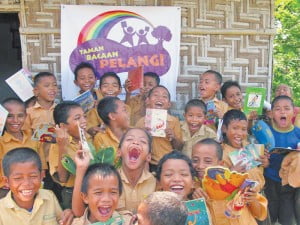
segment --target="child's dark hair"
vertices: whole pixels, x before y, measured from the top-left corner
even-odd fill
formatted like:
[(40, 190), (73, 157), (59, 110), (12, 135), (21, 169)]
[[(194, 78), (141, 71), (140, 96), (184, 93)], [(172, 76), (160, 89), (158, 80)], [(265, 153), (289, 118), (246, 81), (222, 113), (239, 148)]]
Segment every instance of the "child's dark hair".
[(193, 150), (196, 146), (201, 145), (211, 145), (215, 147), (216, 153), (218, 160), (222, 160), (223, 154), (223, 152), (221, 144), (219, 143), (215, 140), (211, 138), (206, 138), (204, 139), (203, 139), (199, 141), (195, 144), (193, 146)]
[(222, 77), (221, 73), (218, 72), (213, 70), (209, 70), (205, 71), (202, 75), (204, 74), (208, 74), (209, 73), (214, 75), (217, 82), (217, 83), (221, 85), (222, 83)]
[(15, 103), (13, 104), (18, 104), (24, 107), (25, 110), (25, 105), (23, 101), (22, 101), (18, 98), (10, 97), (12, 98), (7, 98), (3, 100), (2, 104), (4, 107), (5, 109), (5, 105), (8, 104)]
[(109, 164), (103, 163), (95, 163), (97, 164), (90, 165), (87, 170), (83, 178), (82, 184), (81, 187), (81, 192), (82, 192), (86, 194), (88, 190), (89, 186), (89, 181), (92, 176), (96, 174), (102, 176), (103, 178), (111, 176), (115, 176), (117, 178), (118, 182), (118, 185), (119, 197), (122, 193), (122, 181), (120, 176), (115, 167)]
[(141, 128), (129, 128), (123, 135), (121, 138), (120, 142), (119, 143), (119, 147), (120, 149), (122, 145), (126, 136), (127, 136), (128, 132), (132, 130), (140, 130), (144, 132), (146, 134), (148, 142), (149, 152), (150, 153), (151, 153), (152, 147), (152, 137), (145, 129)]
[(103, 83), (103, 80), (108, 77), (112, 77), (116, 79), (118, 83), (119, 87), (120, 88), (121, 88), (121, 84), (120, 77), (114, 72), (108, 72), (104, 73), (100, 78), (100, 82), (99, 83), (100, 89)]
[(150, 97), (154, 90), (158, 88), (163, 88), (167, 91), (169, 100), (171, 99), (170, 92), (169, 91), (165, 86), (161, 85), (158, 85), (154, 87), (149, 91), (148, 96), (149, 97)]
[(116, 112), (117, 108), (117, 106), (116, 102), (120, 100), (118, 97), (108, 96), (106, 97), (105, 97), (98, 103), (97, 110), (98, 114), (104, 123), (104, 124), (109, 125), (110, 121), (109, 114), (110, 113)]
[(188, 101), (186, 105), (184, 110), (186, 114), (188, 110), (192, 107), (197, 107), (201, 109), (206, 116), (207, 109), (206, 105), (202, 100), (198, 99), (192, 99)]
[(55, 78), (56, 78), (54, 74), (49, 72), (39, 72), (39, 73), (35, 75), (33, 79), (34, 85), (34, 87), (36, 87), (38, 83), (39, 83), (42, 78), (51, 76)]
[(163, 165), (167, 160), (172, 159), (177, 159), (185, 161), (188, 164), (192, 178), (193, 178), (196, 176), (196, 172), (194, 168), (193, 167), (192, 162), (190, 158), (179, 151), (177, 150), (173, 150), (173, 151), (163, 156), (158, 163), (157, 167), (156, 176), (156, 177), (159, 182), (161, 178), (161, 174)]
[(95, 69), (92, 64), (91, 64), (87, 62), (81, 62), (81, 63), (77, 65), (74, 71), (75, 79), (76, 81), (78, 77), (78, 71), (84, 68), (86, 68), (91, 69), (96, 79), (96, 73)]
[(53, 113), (53, 117), (54, 117), (55, 124), (65, 123), (66, 124), (68, 119), (70, 110), (76, 108), (81, 108), (81, 106), (77, 103), (73, 101), (64, 101), (55, 106)]
[(246, 116), (242, 111), (234, 109), (228, 111), (224, 114), (223, 119), (223, 125), (227, 127), (228, 127), (229, 123), (233, 120), (246, 120), (247, 122), (247, 118)]
[(224, 82), (221, 88), (222, 99), (223, 97), (225, 100), (226, 96), (226, 93), (228, 89), (232, 87), (236, 87), (240, 89), (241, 91), (241, 88), (238, 82), (229, 80), (229, 81)]
[(155, 80), (158, 86), (160, 83), (160, 77), (156, 74), (158, 73), (151, 72), (147, 72), (143, 74), (145, 75), (144, 76), (150, 77), (154, 79), (155, 79)]
[(283, 95), (279, 96), (278, 96), (274, 98), (271, 104), (271, 109), (272, 109), (274, 108), (276, 103), (281, 100), (287, 100), (291, 102), (292, 107), (294, 107), (294, 105), (293, 101), (290, 97)]
[(19, 147), (21, 148), (16, 148), (6, 153), (3, 158), (2, 162), (2, 166), (4, 174), (7, 178), (10, 175), (11, 171), (11, 167), (16, 163), (20, 163), (33, 162), (37, 167), (40, 172), (42, 171), (42, 167), (41, 160), (37, 152), (34, 150), (30, 148), (24, 147)]

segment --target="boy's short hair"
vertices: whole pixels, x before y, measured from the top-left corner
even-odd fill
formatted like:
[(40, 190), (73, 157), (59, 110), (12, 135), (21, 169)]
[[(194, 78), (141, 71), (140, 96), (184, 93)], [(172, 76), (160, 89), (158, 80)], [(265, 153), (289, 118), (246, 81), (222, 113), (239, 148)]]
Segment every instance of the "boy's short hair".
[(17, 104), (18, 104), (24, 107), (25, 110), (25, 105), (23, 101), (18, 98), (12, 97), (8, 98), (7, 98), (2, 101), (2, 106), (3, 104), (4, 108), (6, 108), (5, 105), (8, 104), (12, 104), (10, 103)]
[(101, 87), (103, 83), (103, 80), (108, 77), (112, 77), (116, 79), (118, 83), (119, 87), (120, 88), (121, 88), (121, 84), (120, 77), (114, 72), (107, 72), (105, 73), (100, 77), (99, 82), (100, 80), (99, 85), (99, 87)]
[(213, 70), (209, 70), (205, 71), (202, 75), (205, 74), (209, 74), (207, 73), (212, 74), (213, 74), (217, 82), (217, 83), (221, 85), (222, 83), (222, 77), (221, 73), (218, 72)]
[(163, 88), (167, 91), (169, 100), (171, 99), (171, 96), (169, 91), (165, 86), (161, 85), (158, 85), (154, 87), (149, 91), (148, 96), (149, 98), (155, 89), (161, 87), (159, 88)]
[(149, 195), (143, 202), (147, 207), (147, 214), (148, 218), (152, 225), (181, 225), (185, 224), (188, 214), (187, 209), (183, 201), (181, 201), (176, 193), (165, 191), (155, 192)]
[(78, 71), (84, 68), (88, 68), (92, 70), (95, 77), (96, 79), (96, 71), (92, 64), (91, 64), (87, 62), (81, 62), (81, 63), (77, 65), (74, 71), (75, 79), (76, 81), (78, 77)]
[(121, 148), (122, 145), (126, 136), (129, 131), (135, 129), (143, 131), (146, 135), (148, 140), (149, 153), (151, 153), (152, 149), (152, 137), (147, 130), (146, 130), (142, 128), (130, 128), (126, 130), (126, 131), (121, 138), (120, 143), (119, 141), (119, 146), (117, 147)]
[(97, 109), (98, 114), (104, 123), (104, 124), (109, 125), (110, 121), (109, 114), (110, 113), (116, 112), (117, 108), (117, 106), (116, 102), (121, 100), (118, 97), (108, 96), (100, 100), (98, 104)]
[(2, 166), (4, 174), (7, 178), (10, 175), (11, 171), (11, 166), (16, 163), (20, 163), (33, 162), (37, 167), (40, 172), (42, 171), (42, 165), (41, 160), (37, 152), (34, 150), (30, 148), (24, 147), (19, 147), (21, 148), (17, 148), (13, 149), (5, 154), (2, 161)]
[(53, 73), (47, 72), (39, 72), (39, 73), (35, 75), (33, 79), (34, 85), (34, 87), (36, 87), (42, 78), (52, 76), (56, 79), (55, 75)]
[(216, 153), (218, 160), (222, 160), (223, 154), (223, 150), (221, 144), (219, 143), (215, 140), (211, 138), (206, 138), (204, 139), (203, 139), (199, 141), (195, 144), (194, 144), (192, 149), (193, 149), (198, 145), (213, 145), (215, 147)]
[(76, 108), (81, 108), (81, 106), (77, 103), (73, 101), (64, 101), (55, 106), (53, 113), (53, 117), (54, 117), (55, 124), (65, 123), (66, 124), (68, 119), (70, 110)]
[(236, 87), (240, 89), (241, 91), (241, 88), (238, 82), (230, 80), (225, 82), (224, 82), (221, 88), (222, 99), (223, 98), (227, 97), (226, 96), (226, 93), (228, 89), (232, 87)]
[(118, 172), (113, 165), (112, 165), (105, 163), (95, 163), (97, 164), (90, 165), (87, 170), (83, 178), (82, 184), (81, 187), (81, 192), (82, 192), (86, 194), (88, 190), (89, 186), (89, 181), (91, 177), (95, 174), (97, 174), (103, 177), (114, 176), (116, 177), (118, 181), (118, 185), (119, 195), (123, 194), (122, 193), (122, 181), (120, 176)]
[(294, 105), (293, 101), (290, 97), (283, 95), (279, 96), (278, 96), (274, 98), (271, 104), (271, 109), (273, 109), (276, 103), (281, 100), (287, 100), (291, 102), (292, 107), (294, 107)]
[(147, 72), (143, 74), (145, 75), (144, 76), (150, 77), (154, 79), (155, 79), (155, 80), (158, 86), (160, 83), (160, 77), (156, 74), (158, 73), (151, 72)]
[(186, 105), (184, 110), (186, 114), (188, 110), (192, 107), (196, 107), (200, 108), (203, 112), (205, 114), (207, 113), (207, 109), (206, 105), (202, 100), (198, 99), (192, 99), (188, 101)]
[(247, 122), (247, 118), (245, 114), (241, 111), (236, 109), (233, 109), (228, 111), (224, 114), (223, 119), (223, 126), (224, 124), (227, 128), (229, 124), (232, 120), (246, 120)]
[(171, 159), (177, 159), (185, 161), (188, 164), (192, 178), (196, 177), (196, 172), (192, 164), (192, 162), (190, 158), (179, 151), (178, 150), (174, 150), (169, 153), (165, 154), (160, 160), (158, 163), (157, 167), (156, 176), (157, 180), (160, 181), (163, 164), (168, 160)]

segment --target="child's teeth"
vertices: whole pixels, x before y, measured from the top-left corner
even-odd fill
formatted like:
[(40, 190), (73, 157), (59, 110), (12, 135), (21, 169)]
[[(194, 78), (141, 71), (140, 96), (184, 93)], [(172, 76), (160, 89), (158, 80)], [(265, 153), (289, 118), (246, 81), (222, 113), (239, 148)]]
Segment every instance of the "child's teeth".
[(31, 195), (32, 194), (32, 190), (23, 190), (21, 193), (24, 195)]

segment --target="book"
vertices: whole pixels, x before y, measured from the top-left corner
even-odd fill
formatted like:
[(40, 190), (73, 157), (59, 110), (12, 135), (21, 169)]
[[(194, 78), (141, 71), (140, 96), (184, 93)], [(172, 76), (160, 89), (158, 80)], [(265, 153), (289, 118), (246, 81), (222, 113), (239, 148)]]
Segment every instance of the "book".
[(260, 165), (262, 163), (256, 160), (259, 159), (260, 155), (260, 153), (256, 146), (253, 144), (249, 144), (243, 148), (233, 151), (229, 153), (229, 157), (233, 164), (234, 165), (238, 164), (238, 163), (242, 162), (242, 165), (245, 165), (247, 171)]
[(18, 96), (23, 102), (24, 102), (34, 96), (33, 90), (33, 86), (32, 81), (28, 78), (30, 77), (30, 73), (25, 69), (21, 69), (13, 75), (8, 78), (5, 80), (6, 82)]
[(8, 111), (1, 105), (0, 106), (0, 136), (1, 136), (4, 130), (6, 121), (8, 115)]
[(255, 111), (260, 115), (262, 114), (263, 107), (266, 94), (266, 90), (265, 88), (253, 87), (247, 87), (246, 90), (246, 94), (244, 104), (244, 109), (243, 107), (244, 113), (248, 115), (250, 112)]
[(131, 85), (129, 89), (130, 92), (141, 88), (143, 87), (143, 68), (144, 67), (140, 66), (134, 69), (129, 71), (128, 74), (128, 78), (131, 82)]
[(87, 112), (94, 107), (95, 103), (95, 100), (91, 91), (89, 90), (85, 92), (78, 96), (73, 99), (76, 103), (80, 104), (83, 109), (83, 110), (85, 113)]
[(269, 150), (270, 155), (271, 154), (281, 154), (285, 155), (291, 152), (300, 152), (300, 150), (298, 149), (294, 149), (287, 147), (288, 148), (280, 147), (275, 147)]
[(216, 114), (215, 116), (216, 109), (216, 105), (215, 107), (214, 101), (208, 101), (206, 104), (207, 109), (206, 118), (205, 124), (210, 125), (210, 124), (214, 124), (215, 122)]
[(94, 161), (94, 157), (92, 153), (86, 138), (84, 129), (81, 128), (79, 124), (79, 121), (78, 123), (78, 129), (80, 137), (81, 147), (82, 145), (82, 150), (83, 150), (87, 151), (92, 161), (93, 159)]
[(188, 201), (185, 201), (185, 204), (188, 211), (188, 215), (187, 220), (185, 224), (188, 225), (192, 224), (195, 225), (211, 225), (211, 221), (208, 209), (204, 198), (201, 198), (192, 200)]
[(152, 136), (161, 137), (166, 137), (165, 128), (166, 130), (167, 120), (167, 110), (161, 109), (151, 109), (147, 108), (146, 110), (145, 121), (145, 127), (149, 129)]
[(48, 143), (56, 143), (56, 141), (55, 126), (52, 124), (40, 124), (36, 129), (34, 133), (33, 134), (31, 139), (35, 141), (43, 142)]

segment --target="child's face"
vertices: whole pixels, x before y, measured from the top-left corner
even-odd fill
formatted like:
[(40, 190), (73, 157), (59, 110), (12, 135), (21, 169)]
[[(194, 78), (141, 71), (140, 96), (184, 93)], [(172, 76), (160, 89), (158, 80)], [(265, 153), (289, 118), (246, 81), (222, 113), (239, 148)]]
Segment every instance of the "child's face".
[(195, 169), (197, 173), (197, 175), (200, 180), (203, 178), (205, 171), (205, 170), (207, 167), (220, 165), (220, 160), (218, 159), (216, 149), (214, 145), (204, 144), (196, 144), (193, 148), (192, 154), (192, 158), (193, 166)]
[(241, 148), (244, 140), (246, 139), (248, 134), (247, 131), (247, 121), (245, 120), (240, 120), (236, 119), (229, 122), (228, 127), (224, 126), (224, 130), (226, 134), (226, 136), (228, 140), (230, 145), (235, 148)]
[(242, 105), (242, 101), (243, 99), (241, 91), (238, 87), (234, 86), (232, 86), (226, 90), (226, 95), (224, 100), (226, 101), (229, 106), (235, 109), (236, 109), (240, 110), (243, 106)]
[(155, 78), (148, 76), (144, 76), (144, 84), (145, 94), (149, 94), (148, 93), (152, 88), (157, 86), (157, 83)]
[(192, 135), (198, 131), (201, 127), (205, 120), (205, 114), (201, 108), (196, 106), (191, 106), (184, 115), (185, 119), (185, 120), (187, 123), (189, 130), (191, 134)]
[(47, 77), (42, 77), (34, 89), (34, 92), (38, 99), (41, 99), (48, 102), (53, 102), (55, 99), (58, 91), (56, 78), (53, 76), (45, 76)]
[(205, 73), (201, 75), (200, 80), (199, 87), (200, 97), (205, 100), (214, 98), (217, 92), (220, 88), (220, 84), (218, 84), (218, 83), (214, 75), (214, 74), (209, 73)]
[(109, 96), (113, 96), (115, 97), (119, 95), (121, 91), (121, 87), (119, 85), (118, 80), (113, 77), (107, 76), (109, 77), (104, 78), (101, 84), (100, 88), (101, 94), (102, 92), (103, 97)]
[(278, 128), (283, 129), (288, 129), (291, 127), (292, 123), (292, 119), (294, 115), (294, 109), (290, 101), (285, 99), (283, 99), (276, 102), (272, 110), (272, 117), (274, 122)]
[(114, 120), (118, 125), (120, 127), (124, 129), (127, 129), (129, 126), (129, 114), (127, 110), (126, 106), (124, 102), (120, 100), (118, 100), (116, 101), (117, 109), (116, 107), (116, 112), (111, 113), (111, 120)]
[(4, 178), (7, 180), (10, 189), (13, 195), (14, 200), (19, 207), (29, 209), (33, 207), (33, 205), (35, 196), (39, 189), (41, 185), (42, 178), (41, 173), (38, 168), (34, 162), (26, 162), (22, 163), (13, 163), (10, 167), (10, 175)]
[(161, 87), (156, 87), (152, 92), (150, 96), (147, 98), (146, 102), (149, 107), (155, 109), (164, 109), (166, 110), (170, 108), (171, 106), (171, 105), (168, 93), (166, 89)]
[(151, 225), (151, 223), (148, 216), (148, 207), (145, 203), (141, 203), (138, 207), (137, 212), (137, 218), (138, 220), (136, 225)]
[(188, 198), (186, 197), (191, 193), (193, 186), (194, 188), (194, 183), (190, 170), (189, 166), (186, 161), (185, 161), (181, 159), (168, 159), (162, 166), (162, 168), (160, 180), (160, 185), (163, 191), (170, 191), (175, 193), (179, 195), (183, 201), (184, 200)]
[(80, 127), (85, 130), (87, 125), (86, 118), (84, 113), (81, 107), (77, 107), (69, 110), (69, 115), (67, 121), (67, 123), (62, 125), (67, 129), (67, 130), (70, 136), (77, 138), (80, 138), (78, 126), (78, 123)]
[(90, 178), (88, 184), (88, 189), (86, 194), (82, 193), (83, 201), (88, 205), (90, 213), (89, 217), (90, 223), (101, 222), (105, 222), (111, 218), (113, 213), (117, 207), (120, 193), (119, 192), (119, 186), (117, 177), (113, 175), (109, 175), (105, 177), (99, 174), (93, 174)]
[(148, 138), (144, 131), (143, 131), (139, 129), (131, 129), (126, 135), (124, 138), (121, 148), (118, 150), (118, 154), (122, 157), (122, 160), (123, 166), (127, 167), (128, 169), (135, 170), (140, 168), (144, 168), (145, 164), (145, 162), (149, 162), (151, 158), (151, 157)]
[(8, 133), (12, 134), (20, 132), (23, 125), (25, 121), (26, 115), (25, 107), (23, 105), (16, 103), (8, 103), (4, 105), (9, 114), (8, 115), (6, 122), (5, 127)]
[(92, 90), (94, 87), (96, 82), (96, 78), (94, 73), (92, 72), (94, 71), (89, 68), (83, 68), (79, 70), (78, 69), (77, 76), (77, 80), (74, 81), (74, 82), (78, 87), (79, 85), (80, 90), (84, 92), (90, 90)]
[(292, 96), (291, 89), (288, 85), (282, 84), (278, 86), (275, 92), (275, 97), (280, 96), (287, 96), (291, 98)]

